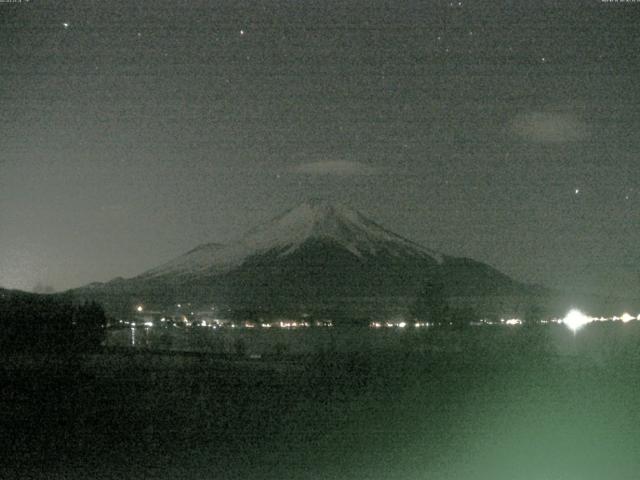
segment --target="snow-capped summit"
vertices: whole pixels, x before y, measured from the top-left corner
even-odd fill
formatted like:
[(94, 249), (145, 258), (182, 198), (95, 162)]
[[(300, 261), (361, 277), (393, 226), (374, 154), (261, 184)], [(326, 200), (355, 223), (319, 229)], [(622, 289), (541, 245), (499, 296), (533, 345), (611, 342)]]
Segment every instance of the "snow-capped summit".
[(310, 239), (332, 241), (359, 257), (367, 254), (372, 255), (384, 250), (396, 255), (405, 254), (416, 256), (429, 256), (441, 263), (441, 255), (401, 237), (385, 229), (356, 211), (344, 205), (320, 199), (313, 199), (305, 202), (270, 221), (251, 230), (242, 240), (245, 245), (254, 247), (259, 250), (269, 250), (275, 248), (286, 247), (285, 255), (292, 252), (304, 242)]
[(228, 244), (205, 243), (162, 265), (133, 278), (109, 282), (103, 285), (78, 289), (77, 294), (86, 299), (99, 300), (114, 312), (131, 312), (131, 306), (137, 302), (169, 306), (186, 302), (202, 306), (218, 304), (235, 312), (261, 312), (265, 315), (285, 315), (313, 311), (317, 314), (372, 316), (404, 308), (432, 282), (441, 283), (447, 296), (472, 299), (496, 295), (509, 296), (528, 294), (528, 287), (515, 281), (488, 265), (465, 258), (458, 258), (438, 253), (404, 238), (382, 227), (355, 210), (341, 204), (316, 199), (307, 201), (250, 230), (236, 241)]
[(277, 254), (280, 258), (291, 254), (310, 241), (329, 242), (335, 247), (339, 247), (360, 258), (382, 254), (398, 257), (417, 257), (437, 263), (442, 263), (443, 255), (408, 240), (385, 229), (358, 212), (344, 205), (320, 199), (311, 199), (252, 229), (237, 241), (228, 245), (224, 245), (212, 243), (199, 246), (187, 253), (142, 275), (144, 277), (172, 274), (214, 274), (223, 273), (243, 264), (247, 259), (262, 254)]

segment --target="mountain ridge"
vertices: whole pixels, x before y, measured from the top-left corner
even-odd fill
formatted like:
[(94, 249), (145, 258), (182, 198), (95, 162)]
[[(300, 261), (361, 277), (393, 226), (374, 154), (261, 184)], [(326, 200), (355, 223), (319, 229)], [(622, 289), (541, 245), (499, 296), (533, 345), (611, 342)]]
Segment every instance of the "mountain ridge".
[(386, 249), (397, 255), (406, 254), (423, 257), (430, 257), (438, 263), (442, 263), (444, 255), (415, 243), (388, 230), (356, 211), (338, 203), (314, 199), (305, 202), (251, 229), (232, 244), (206, 243), (198, 246), (186, 253), (159, 266), (142, 273), (139, 277), (146, 278), (170, 274), (224, 273), (239, 266), (251, 256), (281, 249), (281, 257), (291, 254), (305, 242), (314, 239), (330, 239), (341, 245), (353, 254), (360, 257), (365, 253), (372, 254)]
[(311, 200), (303, 203), (251, 229), (236, 241), (229, 244), (207, 243), (197, 246), (186, 253), (134, 277), (78, 289), (80, 295), (102, 301), (110, 311), (127, 312), (137, 303), (169, 305), (188, 302), (194, 305), (225, 305), (235, 311), (258, 311), (273, 314), (294, 314), (311, 309), (346, 309), (366, 311), (373, 315), (397, 307), (404, 308), (424, 291), (425, 285), (435, 282), (442, 283), (447, 297), (482, 297), (529, 294), (533, 291), (526, 285), (512, 279), (490, 266), (475, 260), (450, 256), (423, 246), (388, 230), (359, 212), (344, 205), (322, 200)]

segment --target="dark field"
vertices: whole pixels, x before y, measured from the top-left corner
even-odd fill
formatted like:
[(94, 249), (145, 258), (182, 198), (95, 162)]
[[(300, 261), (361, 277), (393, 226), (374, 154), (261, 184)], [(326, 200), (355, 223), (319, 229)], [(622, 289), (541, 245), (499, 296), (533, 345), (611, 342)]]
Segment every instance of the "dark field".
[[(233, 479), (359, 479), (562, 480), (637, 479), (640, 466), (640, 325), (630, 324), (591, 324), (574, 336), (561, 326), (470, 329), (458, 332), (393, 332), (401, 337), (386, 350), (380, 342), (354, 342), (358, 347), (345, 352), (323, 347), (305, 355), (265, 355), (259, 360), (206, 353), (155, 353), (143, 350), (110, 350), (92, 356), (4, 356), (1, 370), (0, 443), (2, 463), (0, 478), (84, 479), (88, 478)], [(362, 330), (362, 338), (376, 333)]]

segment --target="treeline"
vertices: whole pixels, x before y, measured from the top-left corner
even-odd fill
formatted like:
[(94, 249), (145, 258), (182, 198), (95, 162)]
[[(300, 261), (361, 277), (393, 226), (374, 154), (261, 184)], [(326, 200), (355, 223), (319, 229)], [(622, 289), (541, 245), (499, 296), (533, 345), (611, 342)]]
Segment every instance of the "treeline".
[(410, 309), (411, 316), (418, 321), (427, 322), (433, 326), (463, 328), (478, 320), (478, 313), (471, 307), (456, 307), (451, 305), (445, 292), (444, 283), (437, 281), (432, 281), (425, 284)]
[(0, 350), (16, 352), (63, 352), (72, 353), (94, 351), (99, 347), (105, 336), (106, 315), (101, 306), (94, 302), (75, 304), (68, 299), (60, 296), (31, 294), (24, 292), (0, 290)]

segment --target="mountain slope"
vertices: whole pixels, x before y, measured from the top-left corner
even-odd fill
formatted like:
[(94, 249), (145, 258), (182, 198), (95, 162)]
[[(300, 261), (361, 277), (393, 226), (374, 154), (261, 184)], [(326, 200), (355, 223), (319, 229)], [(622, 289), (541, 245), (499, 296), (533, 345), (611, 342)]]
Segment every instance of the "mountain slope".
[(306, 242), (317, 241), (327, 242), (342, 248), (358, 258), (386, 254), (398, 257), (414, 257), (442, 263), (443, 255), (414, 243), (387, 230), (355, 211), (344, 206), (320, 200), (313, 200), (304, 203), (266, 223), (252, 229), (234, 244), (224, 245), (213, 243), (202, 245), (167, 263), (143, 273), (139, 278), (150, 278), (168, 275), (212, 275), (224, 273), (242, 265), (247, 260), (257, 255), (275, 253), (282, 258), (289, 256), (302, 247)]
[(187, 301), (195, 305), (226, 304), (233, 308), (277, 312), (298, 312), (311, 306), (380, 305), (406, 303), (421, 292), (426, 282), (441, 281), (447, 294), (453, 296), (519, 295), (528, 291), (526, 287), (487, 265), (468, 259), (451, 257), (419, 245), (386, 229), (346, 206), (313, 199), (251, 230), (237, 241), (228, 245), (212, 243), (200, 245), (187, 253), (131, 279), (118, 279), (103, 285), (93, 285), (82, 290), (91, 298), (99, 298), (109, 308), (116, 305), (125, 309), (138, 302), (166, 305)]

